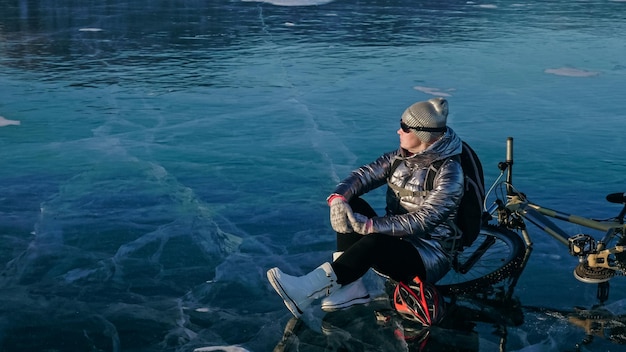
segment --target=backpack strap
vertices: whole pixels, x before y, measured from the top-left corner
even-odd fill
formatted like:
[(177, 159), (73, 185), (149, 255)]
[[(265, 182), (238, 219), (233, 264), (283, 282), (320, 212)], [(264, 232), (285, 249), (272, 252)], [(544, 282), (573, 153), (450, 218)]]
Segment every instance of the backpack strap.
[(466, 181), (471, 182), (475, 189), (477, 194), (476, 195), (478, 199), (484, 199), (485, 192), (484, 183), (484, 178), (482, 166), (476, 153), (464, 140), (462, 146), (468, 157), (465, 159), (472, 165), (468, 168), (464, 168), (464, 173), (471, 170), (475, 173), (472, 175), (465, 175)]
[[(457, 223), (448, 217), (445, 221), (450, 227), (453, 231), (455, 235), (452, 235), (448, 238), (439, 240), (444, 248), (450, 251), (455, 249), (461, 242), (460, 240), (463, 234), (462, 230), (458, 227)], [(461, 155), (457, 154), (449, 157), (445, 159), (441, 159), (434, 162), (431, 166), (436, 165), (437, 170), (433, 173), (429, 172), (426, 179), (425, 184), (425, 189), (429, 191), (434, 189), (434, 180), (438, 171), (445, 162), (449, 159), (456, 159), (460, 164), (461, 160)]]
[(434, 185), (434, 180), (439, 170), (444, 163), (445, 162), (452, 157), (447, 157), (449, 158), (437, 160), (430, 165), (425, 181), (424, 188), (427, 192), (432, 190)]

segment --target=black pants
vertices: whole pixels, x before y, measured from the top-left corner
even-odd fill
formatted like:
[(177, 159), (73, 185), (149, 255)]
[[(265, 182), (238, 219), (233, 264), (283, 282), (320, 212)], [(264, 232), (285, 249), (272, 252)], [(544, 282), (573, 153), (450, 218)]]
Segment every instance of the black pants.
[[(408, 282), (416, 276), (425, 279), (425, 268), (418, 250), (409, 242), (397, 237), (376, 233), (364, 236), (357, 233), (342, 234), (337, 232), (337, 250), (344, 252), (332, 265), (334, 271), (337, 276), (337, 283), (344, 285), (350, 283), (361, 277), (371, 268), (397, 281)], [(359, 213), (371, 218), (376, 216), (375, 212), (367, 202), (361, 198), (356, 198), (350, 201), (350, 205), (355, 213)]]

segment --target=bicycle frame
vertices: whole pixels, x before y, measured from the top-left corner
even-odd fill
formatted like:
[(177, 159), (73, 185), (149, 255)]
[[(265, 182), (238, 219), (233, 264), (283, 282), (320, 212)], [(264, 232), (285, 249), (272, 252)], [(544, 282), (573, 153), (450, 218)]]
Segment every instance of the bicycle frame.
[[(523, 193), (517, 191), (514, 187), (512, 181), (513, 151), (513, 137), (508, 137), (507, 142), (506, 161), (499, 163), (499, 168), (503, 174), (506, 170), (506, 204), (498, 199), (491, 208), (487, 210), (489, 214), (498, 216), (498, 224), (521, 232), (527, 246), (532, 247), (532, 240), (527, 230), (523, 220), (516, 217), (517, 216), (526, 220), (570, 248), (570, 254), (578, 256), (581, 263), (586, 262), (590, 268), (604, 268), (619, 271), (623, 270), (615, 266), (608, 256), (626, 251), (626, 246), (619, 245), (607, 248), (615, 236), (626, 234), (626, 226), (623, 220), (623, 216), (626, 211), (626, 204), (618, 217), (612, 220), (596, 220), (580, 216), (565, 213), (539, 205), (528, 200)], [(552, 218), (579, 225), (586, 228), (602, 231), (606, 234), (598, 241), (587, 235), (569, 235), (548, 218)], [(494, 186), (499, 182), (499, 177)]]

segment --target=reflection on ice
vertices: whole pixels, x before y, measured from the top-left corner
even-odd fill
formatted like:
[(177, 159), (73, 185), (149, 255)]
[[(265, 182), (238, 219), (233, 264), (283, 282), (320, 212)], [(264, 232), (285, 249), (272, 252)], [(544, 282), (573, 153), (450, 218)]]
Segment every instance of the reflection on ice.
[[(563, 350), (564, 345), (580, 351), (583, 346), (588, 346), (589, 350), (613, 350), (618, 345), (626, 345), (626, 313), (624, 309), (626, 300), (622, 299), (610, 304), (604, 305), (596, 305), (590, 308), (575, 307), (569, 310), (564, 309), (560, 310), (543, 307), (525, 307), (527, 326), (533, 327), (535, 331), (527, 328), (524, 333), (519, 332), (519, 338), (528, 344), (531, 351), (540, 350)], [(544, 338), (540, 343), (534, 345), (529, 341), (531, 332)]]

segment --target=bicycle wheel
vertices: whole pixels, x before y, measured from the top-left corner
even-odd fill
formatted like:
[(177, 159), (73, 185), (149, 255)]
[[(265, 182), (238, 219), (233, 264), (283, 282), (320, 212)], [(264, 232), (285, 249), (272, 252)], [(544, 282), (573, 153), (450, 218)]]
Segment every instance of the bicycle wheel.
[(525, 249), (524, 243), (518, 234), (505, 228), (489, 225), (484, 227), (472, 245), (456, 253), (453, 260), (453, 267), (436, 285), (444, 294), (455, 293), (466, 293), (473, 292), (497, 283), (519, 272), (524, 257)]

